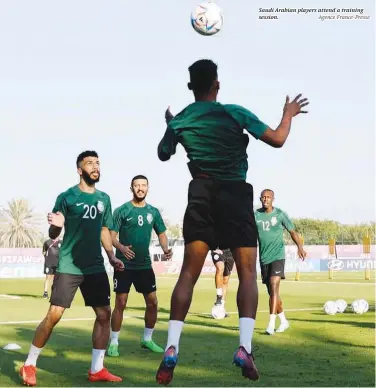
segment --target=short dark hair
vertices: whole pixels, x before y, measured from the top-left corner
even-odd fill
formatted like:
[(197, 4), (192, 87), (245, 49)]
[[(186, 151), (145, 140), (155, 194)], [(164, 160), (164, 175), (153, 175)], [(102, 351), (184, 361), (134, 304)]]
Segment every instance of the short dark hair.
[(274, 191), (271, 189), (266, 189), (262, 190), (262, 191), (260, 195), (260, 197), (266, 192), (268, 191), (272, 193), (274, 197)]
[(96, 151), (90, 150), (92, 151), (89, 150), (82, 152), (78, 155), (76, 162), (77, 169), (78, 168), (80, 167), (80, 163), (87, 157), (94, 157), (98, 158), (98, 155)]
[(131, 187), (133, 187), (133, 182), (136, 180), (141, 179), (145, 179), (148, 183), (148, 178), (146, 176), (142, 175), (137, 175), (133, 177), (131, 183)]
[(202, 59), (197, 61), (191, 65), (188, 69), (190, 74), (190, 89), (197, 93), (208, 93), (212, 85), (213, 81), (217, 80), (218, 76), (217, 71), (217, 65), (211, 60), (206, 59)]

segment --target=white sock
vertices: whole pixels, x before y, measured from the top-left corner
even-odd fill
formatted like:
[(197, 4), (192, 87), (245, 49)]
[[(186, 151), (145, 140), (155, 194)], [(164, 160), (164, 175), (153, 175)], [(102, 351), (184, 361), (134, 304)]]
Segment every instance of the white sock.
[(31, 344), (28, 356), (25, 362), (25, 366), (31, 365), (36, 366), (36, 363), (39, 356), (43, 348), (39, 348)]
[(223, 291), (222, 288), (217, 288), (216, 290), (217, 296), (222, 296), (223, 295)]
[(287, 323), (287, 319), (286, 319), (284, 311), (283, 311), (277, 315), (279, 316), (279, 317), (281, 321), (281, 323)]
[(251, 353), (252, 345), (251, 346), (253, 334), (255, 324), (255, 320), (252, 318), (246, 318), (244, 317), (239, 319), (239, 326), (240, 342), (240, 346), (244, 347), (248, 353)]
[(153, 330), (155, 329), (151, 328), (153, 329), (147, 328), (145, 326), (144, 331), (144, 338), (143, 336), (144, 341), (151, 341), (152, 339)]
[(170, 319), (168, 326), (168, 337), (167, 344), (165, 350), (167, 350), (170, 346), (174, 346), (176, 348), (177, 354), (179, 351), (179, 344), (180, 338), (184, 323), (183, 321), (171, 320)]
[(270, 314), (269, 326), (274, 328), (275, 326), (276, 318), (276, 314)]
[(112, 345), (118, 345), (118, 342), (120, 331), (118, 331), (116, 332), (111, 330), (110, 343)]
[(103, 364), (104, 362), (105, 350), (99, 349), (93, 349), (92, 352), (91, 372), (93, 374), (94, 374), (102, 370), (104, 366)]

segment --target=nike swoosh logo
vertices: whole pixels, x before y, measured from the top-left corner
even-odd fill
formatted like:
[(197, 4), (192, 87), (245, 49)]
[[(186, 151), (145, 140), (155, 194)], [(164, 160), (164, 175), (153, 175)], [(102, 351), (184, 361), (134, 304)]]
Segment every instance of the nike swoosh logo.
[(280, 273), (282, 271), (275, 271), (276, 274)]
[(127, 218), (127, 221), (129, 221), (133, 219), (133, 217), (129, 218)]
[(77, 203), (76, 206), (80, 206), (84, 204), (85, 203)]

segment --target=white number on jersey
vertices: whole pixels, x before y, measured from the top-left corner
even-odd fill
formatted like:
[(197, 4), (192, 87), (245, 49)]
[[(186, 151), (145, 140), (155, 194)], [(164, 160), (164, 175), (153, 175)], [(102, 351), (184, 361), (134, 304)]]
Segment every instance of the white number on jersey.
[(95, 219), (97, 215), (97, 210), (96, 206), (92, 205), (90, 206), (86, 204), (85, 203), (84, 208), (86, 211), (84, 215), (83, 216), (84, 219), (90, 219), (88, 218)]
[(269, 231), (270, 229), (270, 225), (269, 221), (262, 221), (263, 229), (265, 231)]
[(144, 216), (140, 215), (138, 217), (138, 224), (139, 226), (143, 226), (144, 222), (143, 217)]
[(118, 283), (117, 279), (114, 279), (114, 289), (116, 289), (118, 284)]

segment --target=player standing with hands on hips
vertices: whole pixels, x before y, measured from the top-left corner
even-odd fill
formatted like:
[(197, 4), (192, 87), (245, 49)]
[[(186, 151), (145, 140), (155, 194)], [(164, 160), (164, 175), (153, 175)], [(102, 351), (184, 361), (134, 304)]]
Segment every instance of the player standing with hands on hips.
[(93, 346), (91, 367), (88, 374), (90, 382), (122, 382), (121, 378), (110, 373), (103, 365), (106, 347), (110, 333), (110, 319), (111, 315), (110, 300), (110, 286), (108, 276), (105, 269), (101, 246), (105, 249), (110, 263), (116, 270), (121, 271), (124, 267), (123, 263), (114, 256), (110, 231), (112, 227), (112, 214), (110, 197), (105, 193), (96, 189), (95, 184), (100, 180), (100, 166), (98, 156), (95, 151), (85, 151), (79, 155), (76, 162), (80, 183), (70, 188), (58, 196), (52, 212), (48, 214), (49, 232), (49, 238), (56, 239), (60, 234), (64, 226), (65, 232), (59, 255), (58, 266), (53, 285), (49, 309), (46, 316), (36, 330), (27, 359), (21, 368), (20, 374), (24, 384), (30, 386), (36, 386), (36, 363), (55, 326), (61, 319), (65, 310), (70, 306), (79, 287), (86, 306), (92, 307), (96, 315), (92, 337)]
[(180, 338), (186, 316), (191, 304), (194, 287), (199, 277), (209, 250), (230, 248), (237, 267), (239, 282), (237, 297), (239, 316), (239, 346), (235, 353), (233, 362), (242, 369), (242, 376), (256, 381), (259, 377), (252, 352), (252, 340), (258, 302), (258, 294), (256, 270), (257, 250), (257, 229), (253, 209), (253, 187), (246, 182), (248, 166), (246, 149), (250, 138), (244, 133), (244, 129), (255, 138), (259, 139), (273, 147), (278, 148), (283, 146), (289, 134), (293, 117), (301, 113), (307, 113), (301, 109), (309, 103), (299, 95), (292, 101), (286, 96), (281, 123), (276, 130), (271, 129), (257, 118), (253, 113), (239, 105), (218, 103), (217, 97), (220, 86), (217, 71), (217, 65), (210, 60), (199, 60), (189, 67), (190, 79), (188, 87), (194, 94), (195, 101), (174, 117), (168, 109), (165, 115), (168, 125), (164, 135), (158, 146), (158, 156), (161, 161), (168, 161), (175, 153), (178, 142), (184, 147), (189, 161), (188, 165), (192, 178), (188, 190), (188, 202), (183, 223), (183, 235), (185, 242), (184, 260), (178, 281), (172, 294), (167, 343), (162, 361), (156, 375), (157, 383), (166, 385), (172, 380), (174, 369), (178, 361)]
[(165, 225), (158, 209), (145, 202), (148, 191), (148, 179), (143, 175), (136, 175), (131, 182), (132, 200), (115, 209), (113, 216), (114, 220), (111, 232), (113, 244), (116, 249), (116, 257), (124, 263), (124, 271), (114, 271), (114, 290), (116, 294), (115, 305), (111, 319), (111, 338), (107, 353), (113, 357), (119, 356), (119, 336), (130, 289), (133, 284), (137, 292), (142, 293), (146, 304), (144, 333), (140, 343), (142, 347), (157, 353), (163, 353), (163, 349), (153, 341), (152, 336), (157, 318), (157, 291), (156, 280), (150, 257), (149, 247), (153, 228), (158, 236), (159, 242), (167, 260), (171, 259), (172, 251), (168, 246), (168, 242)]
[(282, 306), (282, 301), (280, 297), (280, 280), (285, 278), (284, 270), (285, 266), (285, 247), (283, 235), (284, 230), (287, 230), (298, 249), (298, 255), (303, 261), (307, 255), (303, 248), (302, 242), (292, 222), (286, 213), (280, 209), (273, 206), (274, 196), (274, 192), (269, 189), (264, 189), (260, 196), (262, 207), (255, 212), (255, 217), (257, 225), (259, 237), (259, 252), (262, 282), (266, 285), (269, 295), (270, 320), (266, 330), (267, 334), (274, 336), (277, 313), (281, 322), (279, 327), (276, 332), (283, 332), (289, 328), (289, 324), (285, 316)]

